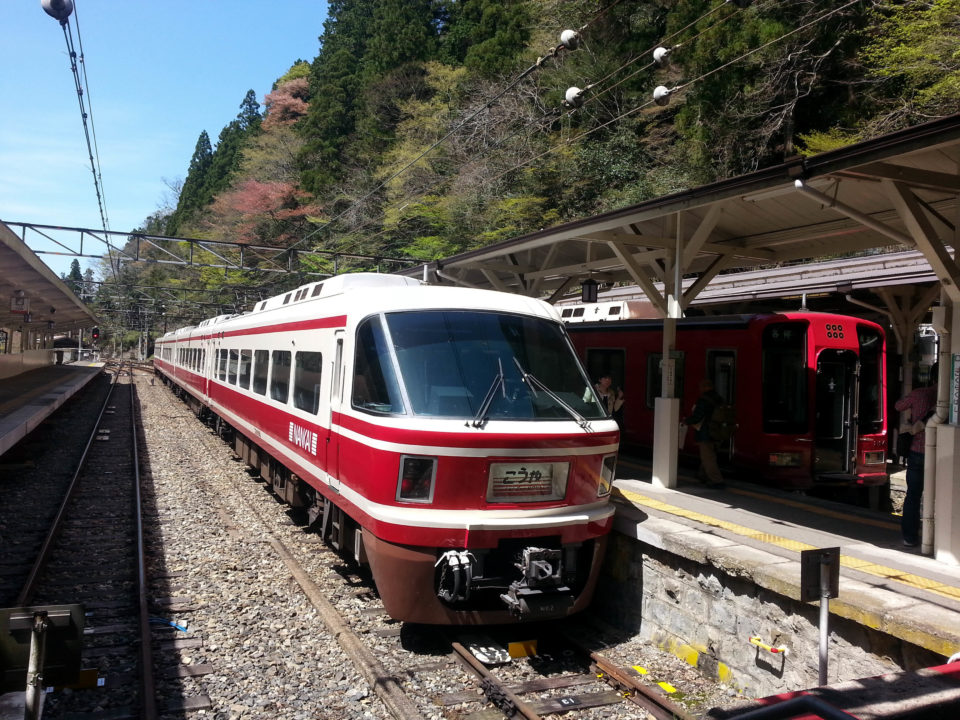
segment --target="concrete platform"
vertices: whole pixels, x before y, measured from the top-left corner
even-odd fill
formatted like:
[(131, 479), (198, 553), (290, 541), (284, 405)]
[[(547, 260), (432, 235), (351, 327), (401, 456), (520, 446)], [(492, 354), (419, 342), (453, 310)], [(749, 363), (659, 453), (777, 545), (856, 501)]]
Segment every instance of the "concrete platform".
[(0, 381), (0, 455), (6, 452), (34, 429), (102, 371), (104, 363), (75, 363), (68, 365), (53, 365), (29, 371)]
[(698, 562), (706, 561), (721, 568), (735, 568), (738, 576), (749, 578), (757, 585), (798, 601), (800, 597), (800, 551), (811, 548), (840, 547), (840, 596), (830, 601), (830, 612), (948, 657), (960, 650), (960, 567), (948, 566), (902, 545), (898, 517), (829, 501), (766, 490), (750, 484), (732, 481), (722, 490), (709, 489), (690, 478), (681, 477), (678, 489), (657, 488), (643, 476), (641, 467), (626, 461), (617, 470), (622, 479), (616, 481), (615, 499), (619, 504), (615, 527), (618, 531), (661, 549)]
[[(840, 547), (839, 596), (830, 600), (831, 655), (830, 683), (938, 665), (960, 650), (960, 568), (939, 562), (902, 545), (898, 516), (797, 494), (772, 491), (747, 482), (730, 480), (724, 489), (709, 489), (682, 471), (676, 490), (653, 486), (648, 462), (621, 455), (613, 498), (618, 507), (614, 530), (629, 544), (613, 543), (614, 559), (606, 564), (614, 579), (608, 593), (619, 598), (600, 605), (622, 625), (635, 626), (638, 634), (755, 697), (817, 686), (817, 601), (801, 601), (801, 550)], [(751, 644), (765, 643), (789, 648), (785, 661)], [(902, 482), (897, 473), (892, 485)]]

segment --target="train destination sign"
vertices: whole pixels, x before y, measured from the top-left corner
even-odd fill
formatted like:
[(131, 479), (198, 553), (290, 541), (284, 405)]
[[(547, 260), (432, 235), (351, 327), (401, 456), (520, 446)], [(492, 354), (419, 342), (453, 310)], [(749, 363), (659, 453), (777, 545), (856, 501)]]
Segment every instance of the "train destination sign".
[(569, 463), (492, 463), (490, 467), (488, 489), (488, 499), (503, 501), (530, 501), (559, 499), (564, 496)]

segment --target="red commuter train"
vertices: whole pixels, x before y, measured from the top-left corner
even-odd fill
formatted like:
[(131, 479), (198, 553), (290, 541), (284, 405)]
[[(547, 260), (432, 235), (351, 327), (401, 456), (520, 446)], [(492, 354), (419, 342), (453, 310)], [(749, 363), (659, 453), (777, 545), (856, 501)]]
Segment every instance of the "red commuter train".
[(156, 342), (155, 369), (194, 409), (232, 437), (237, 453), (262, 474), (285, 501), (305, 508), (328, 542), (369, 566), (387, 613), (398, 620), (437, 624), (502, 623), (562, 617), (583, 609), (591, 600), (614, 512), (609, 500), (618, 449), (618, 428), (599, 403), (555, 309), (542, 301), (490, 291), (426, 286), (412, 278), (364, 273), (338, 276), (259, 302), (251, 313), (213, 318), (167, 334)]
[[(681, 417), (689, 414), (698, 395), (700, 378), (711, 378), (718, 393), (736, 408), (737, 431), (722, 450), (745, 476), (782, 489), (801, 490), (820, 485), (879, 486), (887, 483), (886, 458), (887, 440), (885, 334), (881, 327), (873, 322), (843, 315), (807, 311), (745, 315), (683, 318), (677, 322), (675, 396), (681, 398)], [(572, 340), (593, 379), (608, 372), (625, 393), (621, 436), (625, 445), (652, 447), (654, 425), (654, 399), (661, 394), (662, 320), (620, 319), (636, 313), (632, 303), (616, 302), (561, 308)], [(696, 452), (691, 430), (684, 445), (687, 452)]]

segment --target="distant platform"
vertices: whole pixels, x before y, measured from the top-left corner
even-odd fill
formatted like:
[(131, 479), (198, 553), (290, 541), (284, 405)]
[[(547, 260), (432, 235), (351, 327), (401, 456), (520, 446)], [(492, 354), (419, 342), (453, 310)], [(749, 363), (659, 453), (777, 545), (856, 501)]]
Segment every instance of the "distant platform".
[(102, 371), (104, 363), (85, 361), (66, 365), (53, 365), (29, 371), (0, 381), (0, 455), (4, 454), (34, 429)]

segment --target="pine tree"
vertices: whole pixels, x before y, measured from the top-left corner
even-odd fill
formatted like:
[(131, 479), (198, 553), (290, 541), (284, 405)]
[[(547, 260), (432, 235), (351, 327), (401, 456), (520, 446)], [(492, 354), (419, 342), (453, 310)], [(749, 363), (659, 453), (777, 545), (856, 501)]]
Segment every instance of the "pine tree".
[(324, 32), (320, 39), (321, 49), (311, 66), (310, 107), (300, 127), (306, 142), (299, 155), (303, 188), (317, 196), (340, 177), (343, 169), (342, 153), (355, 129), (355, 104), (362, 87), (360, 72), (373, 15), (374, 0), (333, 0), (328, 5), (328, 18), (324, 24)]
[(206, 198), (203, 191), (213, 156), (213, 152), (208, 134), (205, 129), (199, 136), (179, 198), (177, 208), (166, 221), (166, 234), (176, 236), (182, 224), (191, 213), (204, 205)]
[(74, 258), (71, 262), (70, 269), (67, 275), (63, 278), (68, 287), (76, 294), (79, 294), (83, 286), (83, 276), (80, 269), (80, 265), (78, 259)]
[(240, 105), (240, 112), (237, 117), (241, 130), (246, 133), (254, 131), (258, 128), (262, 118), (260, 111), (260, 105), (257, 100), (255, 92), (251, 89), (247, 91), (245, 98)]

